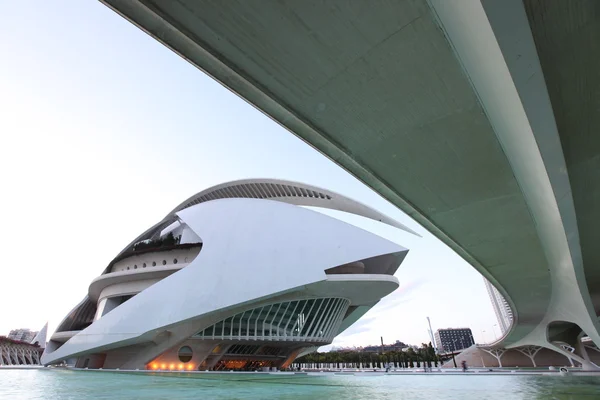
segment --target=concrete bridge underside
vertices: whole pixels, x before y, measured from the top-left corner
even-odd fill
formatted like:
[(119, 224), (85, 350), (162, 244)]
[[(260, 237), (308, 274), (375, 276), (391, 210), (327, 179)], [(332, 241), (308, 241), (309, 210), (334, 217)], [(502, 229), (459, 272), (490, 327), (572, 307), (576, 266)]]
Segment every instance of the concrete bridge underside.
[[(600, 220), (600, 56), (600, 4), (593, 0), (566, 1), (558, 0), (481, 0), (344, 1), (299, 1), (231, 0), (226, 2), (189, 0), (102, 0), (108, 6), (261, 110), (403, 210), (465, 259), (495, 285), (506, 298), (514, 311), (514, 325), (494, 347), (545, 346), (567, 355), (562, 342), (576, 347), (583, 332), (599, 345), (600, 341), (600, 235), (596, 226)], [(583, 351), (573, 356), (583, 364), (591, 366)]]

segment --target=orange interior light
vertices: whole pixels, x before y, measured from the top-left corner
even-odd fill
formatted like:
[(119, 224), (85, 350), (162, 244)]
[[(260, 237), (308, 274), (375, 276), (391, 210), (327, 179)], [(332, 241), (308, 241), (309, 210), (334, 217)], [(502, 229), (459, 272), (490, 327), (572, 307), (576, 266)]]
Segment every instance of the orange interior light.
[(175, 369), (175, 364), (171, 363), (173, 364), (170, 364), (170, 368), (168, 369), (172, 370)]
[(166, 369), (166, 364), (163, 363), (161, 366), (161, 369)]

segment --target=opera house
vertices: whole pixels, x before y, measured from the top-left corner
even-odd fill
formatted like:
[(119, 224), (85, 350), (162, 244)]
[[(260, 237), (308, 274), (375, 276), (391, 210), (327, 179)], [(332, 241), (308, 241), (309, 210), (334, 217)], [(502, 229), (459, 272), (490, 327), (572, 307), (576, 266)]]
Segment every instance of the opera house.
[(407, 249), (371, 233), (308, 207), (336, 210), (372, 219), (412, 233), (408, 228), (367, 206), (330, 191), (294, 182), (261, 179), (230, 182), (207, 189), (189, 198), (126, 246), (90, 284), (87, 296), (64, 318), (51, 338), (42, 356), (43, 365), (64, 364), (80, 368), (172, 370), (252, 370), (268, 368), (285, 368), (298, 356), (332, 342), (335, 337), (353, 324), (382, 298), (399, 287), (398, 281), (393, 275), (407, 254)]

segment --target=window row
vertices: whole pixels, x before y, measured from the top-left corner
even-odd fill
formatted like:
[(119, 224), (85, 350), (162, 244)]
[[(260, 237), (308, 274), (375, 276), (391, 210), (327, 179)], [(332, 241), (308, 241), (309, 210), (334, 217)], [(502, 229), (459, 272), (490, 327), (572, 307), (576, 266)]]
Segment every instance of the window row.
[[(121, 270), (128, 270), (132, 269), (145, 268), (148, 266), (147, 263), (141, 263), (140, 265), (136, 264), (132, 266), (128, 266)], [(162, 260), (162, 266), (166, 266), (168, 262), (167, 262), (166, 258)], [(172, 262), (172, 264), (178, 264), (179, 260), (175, 257)], [(154, 261), (151, 264), (152, 267), (156, 267), (158, 262)], [(186, 256), (184, 262), (187, 262), (188, 258)]]

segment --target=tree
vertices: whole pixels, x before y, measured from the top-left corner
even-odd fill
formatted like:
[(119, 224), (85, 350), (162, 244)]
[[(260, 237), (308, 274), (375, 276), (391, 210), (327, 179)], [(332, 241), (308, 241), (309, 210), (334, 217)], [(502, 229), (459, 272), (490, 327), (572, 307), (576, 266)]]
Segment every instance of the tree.
[(437, 367), (437, 363), (443, 360), (437, 355), (431, 343), (425, 344), (424, 342), (419, 348), (415, 349), (410, 347), (404, 351), (390, 351), (382, 354), (369, 352), (368, 355), (358, 351), (336, 352), (321, 353), (313, 352), (297, 359), (295, 363), (308, 363), (321, 364), (328, 363), (335, 364), (336, 367), (341, 367), (341, 363), (354, 363), (358, 368), (361, 362), (366, 366), (371, 363), (376, 367), (382, 368), (386, 363), (397, 362), (401, 368), (408, 368), (421, 367), (421, 362), (424, 366), (431, 367), (433, 362)]

